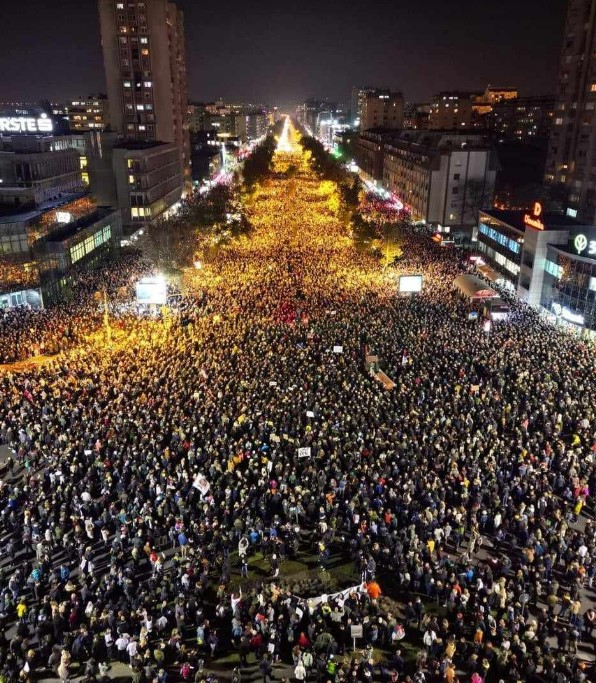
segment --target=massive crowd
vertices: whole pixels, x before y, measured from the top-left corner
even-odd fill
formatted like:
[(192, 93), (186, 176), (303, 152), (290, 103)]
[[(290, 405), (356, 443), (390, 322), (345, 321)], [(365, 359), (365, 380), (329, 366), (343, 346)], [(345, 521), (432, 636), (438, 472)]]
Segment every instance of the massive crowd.
[[(133, 681), (203, 680), (214, 667), (231, 680), (289, 671), (292, 680), (343, 681), (579, 682), (590, 680), (596, 622), (593, 599), (596, 527), (593, 520), (595, 429), (593, 352), (515, 304), (509, 322), (494, 325), (489, 336), (467, 316), (471, 306), (451, 290), (452, 279), (468, 266), (463, 257), (403, 231), (403, 255), (395, 269), (381, 273), (377, 260), (348, 241), (329, 195), (296, 149), (276, 155), (276, 177), (260, 186), (252, 203), (254, 234), (225, 250), (195, 278), (201, 293), (181, 300), (179, 316), (167, 321), (147, 319), (123, 327), (128, 341), (110, 350), (88, 345), (39, 369), (0, 375), (0, 442), (15, 451), (0, 488), (1, 525), (4, 548), (0, 579), (0, 677), (6, 682), (44, 677), (104, 679), (117, 661), (129, 664)], [(284, 563), (311, 557), (319, 575), (334, 574), (334, 563), (354, 562), (354, 588), (330, 596), (295, 595), (284, 576)], [(424, 274), (424, 293), (414, 298), (396, 297), (396, 272)], [(365, 352), (374, 352), (396, 386), (389, 392), (364, 371)], [(239, 657), (225, 672), (219, 662), (232, 652)], [(363, 628), (353, 652), (352, 626)], [(300, 170), (284, 178), (283, 169), (297, 164)]]
[(0, 365), (24, 360), (38, 356), (52, 356), (78, 346), (90, 335), (100, 329), (103, 323), (103, 315), (97, 300), (102, 300), (104, 290), (111, 307), (116, 307), (119, 302), (130, 299), (139, 276), (148, 270), (149, 264), (137, 254), (127, 254), (116, 260), (98, 264), (92, 269), (79, 268), (73, 277), (67, 303), (45, 309), (36, 309), (29, 306), (0, 309)]

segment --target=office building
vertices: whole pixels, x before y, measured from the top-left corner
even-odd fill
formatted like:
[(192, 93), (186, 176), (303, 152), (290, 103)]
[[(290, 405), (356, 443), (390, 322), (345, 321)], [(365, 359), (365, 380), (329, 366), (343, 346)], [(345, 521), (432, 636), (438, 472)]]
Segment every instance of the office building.
[(596, 52), (593, 47), (596, 37), (596, 4), (590, 0), (569, 0), (559, 71), (559, 78), (553, 126), (550, 138), (545, 176), (546, 182), (560, 190), (562, 207), (569, 215), (589, 224), (596, 223), (596, 178), (594, 174), (594, 150), (596, 146), (596, 127), (594, 119), (596, 104)]
[(66, 195), (83, 191), (84, 185), (81, 174), (80, 153), (72, 147), (61, 147), (52, 136), (21, 135), (8, 138), (0, 137), (0, 204), (18, 209), (27, 206), (36, 206), (45, 202), (52, 201)]
[(539, 202), (535, 202), (530, 210), (520, 211), (481, 210), (477, 236), (479, 254), (482, 258), (477, 267), (485, 277), (509, 288), (528, 304), (542, 309), (558, 323), (572, 328), (592, 338), (596, 338), (596, 226), (586, 224), (559, 213), (544, 212)]
[(432, 226), (450, 227), (451, 232), (471, 237), (472, 227), (477, 225), (478, 212), (481, 208), (492, 205), (496, 177), (498, 166), (495, 152), (490, 140), (483, 135), (467, 132), (402, 131), (392, 139), (385, 139), (383, 153), (383, 186), (401, 200), (411, 212), (413, 219), (423, 221)]
[[(86, 263), (118, 248), (120, 233), (120, 216), (109, 209), (99, 209), (87, 194), (87, 161), (83, 134), (54, 135), (51, 120), (40, 115), (39, 118), (13, 116), (0, 120), (0, 126), (12, 129), (10, 134), (1, 133), (0, 139), (0, 307), (28, 304), (38, 306), (60, 300), (68, 288), (76, 263)], [(84, 242), (82, 255), (71, 258), (70, 248)], [(57, 258), (59, 250), (64, 256)]]
[(75, 132), (102, 131), (107, 127), (109, 120), (108, 102), (106, 95), (99, 95), (75, 99), (66, 105), (67, 118), (70, 130)]
[(377, 128), (396, 129), (401, 129), (403, 126), (404, 110), (404, 100), (401, 92), (392, 92), (388, 90), (380, 90), (373, 93), (368, 93), (364, 99), (361, 113), (360, 126), (360, 130), (364, 131)]
[(99, 12), (111, 129), (128, 139), (174, 144), (178, 150), (181, 174), (185, 182), (190, 183), (190, 158), (187, 113), (187, 97), (183, 15), (174, 3), (163, 0), (125, 1), (99, 0)]
[(472, 122), (472, 113), (473, 101), (476, 96), (475, 93), (455, 91), (443, 91), (432, 97), (430, 110), (429, 125), (429, 130), (456, 130), (470, 127)]
[(16, 306), (26, 304), (36, 307), (55, 303), (63, 299), (80, 267), (89, 265), (118, 251), (121, 235), (120, 212), (104, 207), (96, 207), (86, 196), (66, 201), (50, 203), (32, 210), (13, 213), (0, 210), (0, 308)]

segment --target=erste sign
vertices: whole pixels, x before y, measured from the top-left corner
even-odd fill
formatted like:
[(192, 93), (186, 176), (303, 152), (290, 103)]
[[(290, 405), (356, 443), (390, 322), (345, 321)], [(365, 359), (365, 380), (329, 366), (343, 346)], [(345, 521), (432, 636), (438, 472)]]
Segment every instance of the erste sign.
[(39, 118), (31, 117), (0, 117), (0, 133), (31, 133), (52, 132), (53, 128), (53, 121), (45, 114), (41, 114)]

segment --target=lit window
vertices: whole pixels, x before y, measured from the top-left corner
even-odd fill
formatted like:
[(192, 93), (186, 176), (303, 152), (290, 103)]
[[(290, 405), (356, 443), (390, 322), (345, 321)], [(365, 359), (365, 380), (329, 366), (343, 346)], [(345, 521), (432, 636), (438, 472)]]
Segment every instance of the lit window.
[(147, 88), (151, 88), (152, 86), (152, 81), (145, 81), (144, 83), (144, 87)]
[(134, 175), (129, 175), (129, 184), (133, 185), (135, 183), (135, 179)]
[(139, 209), (135, 207), (132, 207), (131, 212), (132, 217), (138, 217), (139, 215)]
[(141, 131), (145, 131), (145, 129), (146, 129), (144, 125), (139, 125), (139, 130)]
[(590, 91), (592, 92), (596, 92), (596, 83), (592, 83), (591, 86)]
[(133, 160), (129, 158), (127, 161), (127, 165), (129, 169), (133, 167)]
[(555, 125), (562, 125), (563, 121), (563, 119), (561, 118), (556, 118), (555, 121)]
[(131, 82), (129, 81), (124, 81), (123, 85), (124, 85), (125, 88), (130, 88), (131, 86)]
[(144, 48), (141, 50), (141, 54), (144, 56), (149, 56), (149, 50), (150, 49)]
[(137, 110), (139, 111), (143, 111), (144, 109), (144, 105), (140, 104), (139, 103), (136, 107)]
[(116, 4), (117, 9), (124, 9), (124, 4), (122, 3), (117, 3), (117, 6)]
[(147, 44), (148, 42), (148, 38), (146, 37), (141, 37), (140, 40), (141, 44)]

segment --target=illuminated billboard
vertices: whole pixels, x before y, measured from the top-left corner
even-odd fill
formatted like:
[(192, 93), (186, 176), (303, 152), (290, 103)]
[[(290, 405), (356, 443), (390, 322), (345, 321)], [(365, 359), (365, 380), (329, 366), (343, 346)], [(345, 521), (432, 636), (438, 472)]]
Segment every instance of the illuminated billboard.
[(144, 304), (165, 305), (167, 302), (167, 283), (163, 277), (155, 277), (151, 278), (147, 277), (138, 281), (136, 287), (136, 295), (137, 303)]
[(411, 275), (407, 276), (399, 276), (399, 293), (417, 293), (421, 292), (422, 288), (423, 278), (421, 275)]
[(53, 121), (45, 114), (41, 114), (38, 118), (34, 117), (24, 117), (20, 116), (6, 117), (0, 117), (0, 133), (51, 133), (53, 130)]

